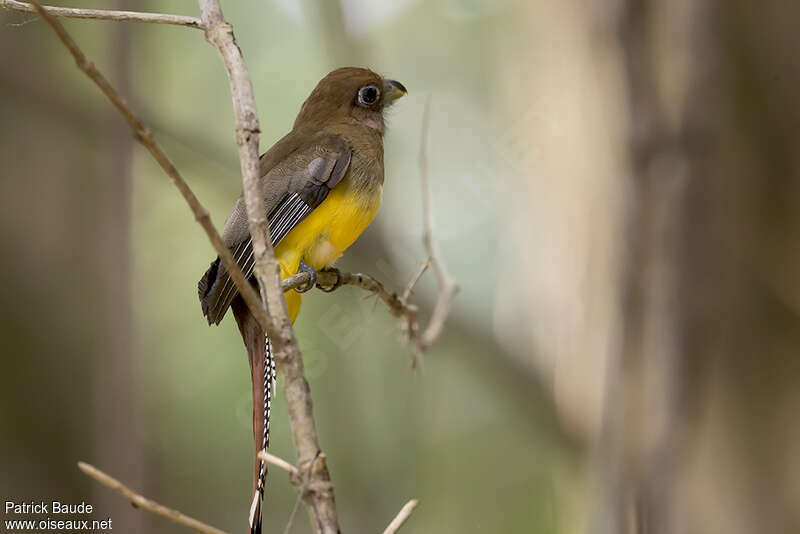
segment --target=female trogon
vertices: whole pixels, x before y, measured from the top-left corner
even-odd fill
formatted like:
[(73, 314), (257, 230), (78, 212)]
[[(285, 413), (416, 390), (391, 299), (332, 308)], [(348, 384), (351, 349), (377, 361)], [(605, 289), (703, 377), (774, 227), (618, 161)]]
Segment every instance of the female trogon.
[[(312, 281), (303, 290), (313, 287), (317, 271), (331, 265), (357, 238), (374, 218), (380, 204), (384, 177), (383, 138), (385, 127), (383, 111), (396, 99), (406, 94), (406, 88), (397, 81), (385, 79), (368, 69), (348, 67), (335, 70), (323, 78), (303, 104), (291, 131), (260, 157), (260, 164), (264, 207), (276, 256), (281, 266), (281, 277), (285, 278), (303, 270), (311, 272)], [(248, 352), (251, 369), (253, 401), (253, 428), (256, 453), (268, 447), (270, 406), (275, 373), (269, 341), (239, 295), (235, 285), (217, 257), (197, 285), (203, 312), (210, 324), (219, 324), (228, 308), (232, 308)], [(252, 277), (254, 260), (244, 200), (240, 196), (225, 223), (223, 240), (247, 277)], [(254, 492), (250, 515), (251, 533), (261, 533), (261, 504), (264, 492), (265, 466), (256, 456), (254, 478)], [(294, 322), (301, 304), (300, 291), (289, 291), (285, 296), (290, 319)]]

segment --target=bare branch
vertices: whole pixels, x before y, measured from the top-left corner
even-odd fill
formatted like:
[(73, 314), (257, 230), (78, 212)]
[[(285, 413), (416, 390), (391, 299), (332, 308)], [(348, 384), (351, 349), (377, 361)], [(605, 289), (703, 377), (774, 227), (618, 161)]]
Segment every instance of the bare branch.
[(423, 241), (440, 287), (440, 291), (430, 320), (420, 340), (423, 348), (430, 346), (440, 335), (449, 312), (451, 302), (459, 290), (459, 286), (449, 274), (443, 261), (440, 257), (433, 236), (434, 223), (431, 205), (427, 149), (428, 139), (430, 107), (430, 96), (426, 101), (420, 145), (419, 162), (422, 186), (422, 199), (424, 223)]
[[(279, 468), (289, 473), (293, 484), (301, 486), (300, 494), (302, 495), (306, 489), (299, 478), (299, 472), (297, 468), (289, 462), (266, 451), (266, 449), (259, 452), (258, 457), (266, 462)], [(408, 518), (418, 504), (418, 499), (413, 499), (407, 502), (385, 530), (383, 534), (392, 534), (398, 531), (401, 526)], [(296, 509), (295, 505), (287, 525), (284, 532), (288, 532), (292, 523)]]
[[(78, 16), (116, 20), (134, 20), (177, 24), (178, 17), (168, 21), (170, 16), (135, 17), (125, 12), (93, 12), (60, 8), (44, 8), (34, 0), (29, 4), (7, 0), (0, 0), (0, 7), (27, 11), (32, 8), (51, 26), (75, 59), (77, 65), (101, 90), (131, 126), (137, 139), (150, 153), (175, 184), (204, 230), (253, 315), (272, 340), (277, 362), (285, 379), (285, 391), (297, 457), (296, 477), (301, 481), (302, 497), (309, 508), (315, 530), (320, 533), (335, 533), (339, 530), (333, 490), (324, 454), (320, 450), (314, 421), (309, 387), (304, 375), (303, 363), (285, 307), (282, 291), (307, 281), (307, 273), (280, 283), (278, 264), (274, 256), (259, 189), (259, 167), (258, 152), (259, 128), (249, 76), (230, 25), (224, 19), (217, 0), (199, 0), (202, 16), (199, 22), (186, 20), (184, 25), (205, 29), (207, 40), (218, 49), (225, 65), (231, 86), (237, 127), (236, 136), (243, 176), (244, 192), (256, 260), (255, 275), (261, 291), (261, 300), (247, 281), (213, 225), (209, 215), (170, 160), (153, 138), (151, 133), (127, 105), (117, 91), (85, 56), (54, 16)], [(427, 194), (427, 164), (422, 163), (426, 155), (423, 148), (420, 167), (424, 170), (426, 227), (424, 239), (443, 289), (425, 336), (420, 338), (417, 320), (417, 308), (405, 302), (427, 265), (423, 265), (409, 283), (403, 297), (388, 292), (381, 283), (368, 275), (347, 273), (340, 275), (340, 284), (358, 286), (377, 295), (393, 315), (400, 317), (416, 358), (439, 334), (449, 309), (449, 302), (458, 289), (433, 251), (432, 222)], [(320, 283), (336, 284), (336, 273), (320, 273)], [(132, 492), (109, 477), (115, 486)], [(110, 13), (121, 14), (116, 19)]]
[(430, 259), (428, 258), (421, 263), (419, 268), (417, 272), (410, 280), (405, 289), (401, 298), (403, 301), (407, 301), (412, 293), (414, 288), (422, 276), (426, 271), (430, 265)]
[[(86, 9), (78, 8), (68, 8), (48, 6), (42, 6), (51, 16), (72, 18), (139, 22), (175, 25), (194, 28), (203, 29), (202, 21), (195, 17), (167, 14), (134, 12), (130, 11)], [(25, 12), (37, 12), (34, 3), (22, 2), (14, 0), (0, 0), (0, 8)]]
[[(430, 194), (427, 148), (430, 110), (430, 98), (426, 102), (423, 119), (420, 145), (419, 160), (422, 188), (423, 217), (424, 221), (423, 240), (428, 256), (410, 280), (401, 296), (387, 291), (381, 283), (368, 275), (357, 273), (340, 273), (336, 271), (323, 271), (318, 273), (317, 286), (335, 288), (341, 285), (351, 285), (359, 287), (375, 294), (385, 303), (392, 314), (401, 319), (401, 327), (413, 354), (411, 366), (415, 368), (422, 363), (421, 356), (440, 336), (450, 311), (452, 301), (460, 287), (448, 272), (434, 239), (434, 225)], [(421, 334), (417, 306), (408, 303), (411, 292), (429, 266), (433, 267), (439, 286), (439, 291), (430, 320)], [(282, 281), (281, 290), (286, 291), (305, 285), (310, 279), (309, 273), (300, 273)]]
[(204, 230), (249, 308), (260, 322), (266, 323), (266, 314), (255, 291), (247, 281), (228, 248), (224, 245), (220, 236), (213, 224), (207, 211), (201, 204), (179, 172), (154, 139), (151, 132), (133, 112), (115, 89), (87, 58), (59, 22), (39, 5), (36, 0), (32, 0), (33, 7), (45, 21), (49, 24), (72, 55), (77, 65), (100, 89), (123, 116), (133, 130), (136, 138), (148, 151), (171, 179), (186, 201), (198, 222)]
[(395, 534), (401, 527), (409, 517), (419, 503), (418, 499), (413, 499), (406, 503), (397, 515), (382, 533), (384, 534)]
[(271, 464), (285, 471), (291, 475), (299, 475), (298, 469), (293, 465), (287, 461), (270, 453), (265, 450), (263, 450), (258, 453), (259, 458), (270, 464)]
[(206, 39), (219, 50), (229, 78), (237, 127), (236, 135), (243, 178), (243, 189), (255, 259), (255, 274), (266, 309), (261, 308), (260, 312), (267, 316), (262, 326), (271, 340), (279, 370), (284, 376), (284, 387), (293, 439), (297, 452), (297, 466), (305, 488), (303, 499), (309, 509), (313, 527), (319, 534), (337, 534), (339, 529), (333, 489), (324, 455), (320, 449), (314, 420), (309, 386), (305, 377), (302, 357), (286, 309), (279, 278), (279, 265), (274, 255), (261, 193), (258, 145), (259, 127), (250, 78), (240, 50), (235, 40), (231, 25), (224, 19), (218, 0), (199, 0), (202, 21), (206, 29)]
[[(391, 314), (404, 320), (416, 323), (417, 307), (407, 302), (395, 293), (389, 292), (380, 281), (367, 274), (359, 273), (344, 273), (336, 271), (317, 271), (317, 285), (323, 287), (330, 287), (338, 285), (343, 286), (347, 285), (361, 288), (376, 295), (387, 307)], [(282, 280), (281, 287), (284, 292), (305, 285), (311, 280), (308, 272), (302, 272)]]
[(288, 534), (291, 530), (294, 520), (299, 504), (301, 500), (301, 496), (302, 495), (298, 494), (283, 532), (284, 534)]
[(166, 518), (174, 522), (193, 529), (196, 531), (207, 534), (227, 534), (221, 530), (190, 517), (176, 510), (166, 507), (135, 492), (119, 481), (93, 466), (83, 462), (78, 462), (79, 469), (86, 474), (100, 483), (119, 493), (125, 498), (129, 500), (135, 507), (144, 509), (152, 513)]

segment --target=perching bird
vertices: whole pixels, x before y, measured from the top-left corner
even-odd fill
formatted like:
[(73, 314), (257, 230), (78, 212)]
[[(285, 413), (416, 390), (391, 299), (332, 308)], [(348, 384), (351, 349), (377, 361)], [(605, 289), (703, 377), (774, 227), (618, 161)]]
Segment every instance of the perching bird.
[[(385, 79), (368, 69), (348, 67), (335, 70), (322, 79), (302, 106), (291, 131), (260, 157), (261, 186), (271, 236), (283, 279), (303, 270), (311, 272), (311, 282), (301, 289), (284, 293), (290, 318), (293, 323), (302, 304), (300, 293), (314, 287), (317, 271), (331, 266), (368, 226), (375, 216), (381, 200), (384, 171), (383, 136), (385, 127), (383, 111), (398, 98), (406, 94), (406, 88), (397, 81)], [(218, 324), (231, 306), (248, 352), (251, 369), (253, 404), (253, 428), (256, 453), (268, 447), (270, 407), (275, 371), (269, 341), (242, 299), (224, 267), (217, 257), (197, 285), (203, 312), (210, 324)], [(254, 260), (244, 199), (239, 198), (225, 223), (223, 239), (247, 277), (252, 277)], [(253, 499), (250, 514), (251, 533), (261, 533), (261, 503), (264, 495), (265, 465), (256, 456)]]

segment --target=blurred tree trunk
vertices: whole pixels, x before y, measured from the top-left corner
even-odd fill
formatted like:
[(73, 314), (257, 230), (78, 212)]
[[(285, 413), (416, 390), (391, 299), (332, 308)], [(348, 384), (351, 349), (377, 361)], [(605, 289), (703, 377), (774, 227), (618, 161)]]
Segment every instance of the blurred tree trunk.
[[(134, 140), (129, 128), (112, 107), (106, 105), (103, 120), (106, 142), (100, 149), (106, 151), (104, 179), (99, 181), (98, 192), (101, 199), (95, 262), (102, 268), (97, 283), (106, 309), (111, 311), (107, 318), (103, 338), (105, 355), (97, 360), (95, 371), (95, 409), (93, 462), (137, 490), (144, 491), (143, 456), (137, 414), (137, 374), (132, 323), (131, 274), (132, 267), (131, 236), (132, 165)], [(132, 94), (130, 67), (132, 25), (128, 24), (110, 24), (103, 27), (109, 47), (112, 81), (120, 92), (129, 99)], [(95, 485), (93, 499), (128, 531), (135, 532), (146, 530), (150, 518), (130, 506), (105, 488)], [(126, 0), (116, 0), (114, 9), (135, 9), (134, 5)]]
[[(129, 281), (130, 135), (114, 113), (75, 67), (50, 29), (33, 15), (3, 11), (0, 15), (0, 48), (15, 51), (0, 58), (0, 158), (3, 162), (3, 178), (0, 182), (0, 218), (4, 230), (0, 244), (4, 261), (1, 321), (6, 359), (0, 398), (9, 409), (3, 411), (2, 457), (9, 458), (0, 488), (13, 500), (59, 500), (63, 502), (90, 502), (102, 517), (110, 517), (127, 531), (141, 531), (138, 512), (78, 472), (76, 462), (82, 458), (107, 468), (136, 487), (141, 487), (140, 443), (136, 435)], [(116, 38), (129, 27), (120, 23), (93, 27), (73, 21), (65, 22), (101, 65), (109, 61), (102, 53), (107, 42), (115, 43), (116, 79), (127, 70), (127, 43)]]
[(800, 5), (699, 0), (664, 1), (622, 1), (616, 24), (621, 45), (630, 109), (629, 147), (631, 179), (622, 283), (622, 337), (619, 355), (610, 368), (601, 462), (605, 471), (602, 512), (595, 530), (607, 533), (787, 533), (800, 531), (800, 430), (796, 413), (800, 400), (800, 293), (793, 279), (800, 270), (800, 151), (796, 150), (800, 109), (797, 105), (800, 40), (793, 23), (800, 15)]
[(316, 2), (309, 0), (304, 0), (302, 6), (305, 14), (313, 27), (322, 34), (330, 70), (344, 66), (368, 66), (364, 61), (369, 59), (364, 57), (348, 31), (345, 22), (344, 7), (341, 0), (330, 0), (326, 2)]

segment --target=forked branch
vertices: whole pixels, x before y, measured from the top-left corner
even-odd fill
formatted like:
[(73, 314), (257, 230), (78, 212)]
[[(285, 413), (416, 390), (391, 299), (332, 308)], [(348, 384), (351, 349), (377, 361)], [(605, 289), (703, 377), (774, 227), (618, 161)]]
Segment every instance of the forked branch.
[[(316, 532), (333, 533), (339, 530), (332, 487), (324, 456), (319, 448), (308, 385), (304, 375), (302, 358), (287, 315), (282, 292), (308, 282), (308, 274), (301, 274), (281, 282), (261, 201), (258, 156), (259, 127), (249, 75), (230, 26), (223, 17), (218, 0), (199, 0), (202, 18), (117, 11), (43, 7), (35, 0), (29, 3), (0, 0), (0, 7), (22, 11), (36, 11), (53, 29), (75, 60), (77, 65), (99, 88), (129, 123), (137, 139), (151, 154), (179, 190), (208, 237), (253, 315), (272, 340), (277, 360), (285, 380), (285, 390), (298, 461), (297, 467), (282, 461), (293, 476), (303, 480), (302, 496), (310, 511)], [(86, 57), (54, 16), (173, 24), (204, 29), (208, 40), (220, 53), (229, 78), (237, 124), (236, 136), (243, 176), (244, 192), (256, 260), (255, 273), (261, 293), (261, 300), (246, 279), (213, 225), (209, 215), (175, 167), (154, 139), (150, 131), (134, 113), (114, 88)], [(350, 273), (338, 274), (321, 272), (318, 282), (322, 285), (353, 285), (374, 293), (385, 303), (392, 314), (401, 319), (416, 360), (440, 334), (458, 286), (448, 274), (433, 241), (433, 221), (430, 206), (426, 147), (429, 109), (427, 104), (420, 153), (425, 221), (424, 243), (429, 256), (412, 279), (401, 296), (387, 291), (381, 283), (368, 275)], [(83, 471), (118, 491), (142, 507), (203, 532), (223, 532), (144, 498), (88, 464), (80, 463)], [(412, 289), (429, 264), (434, 267), (441, 288), (430, 322), (421, 335), (418, 324), (417, 307), (408, 303)], [(416, 501), (410, 501), (385, 531), (395, 532), (416, 506)]]
[[(446, 320), (450, 312), (452, 300), (459, 290), (458, 284), (449, 273), (441, 256), (434, 238), (434, 225), (430, 194), (427, 147), (430, 118), (430, 98), (426, 102), (423, 118), (419, 157), (419, 165), (421, 178), (423, 214), (424, 221), (423, 242), (428, 256), (410, 280), (401, 296), (387, 290), (382, 283), (368, 275), (359, 273), (341, 273), (337, 271), (323, 271), (318, 274), (317, 285), (328, 292), (344, 285), (357, 286), (376, 295), (385, 304), (392, 315), (401, 319), (401, 328), (412, 351), (412, 369), (421, 365), (423, 353), (436, 341), (441, 334)], [(433, 267), (439, 287), (439, 291), (430, 320), (423, 330), (420, 326), (417, 306), (409, 302), (412, 291), (429, 266)], [(300, 273), (282, 281), (281, 286), (284, 292), (307, 284), (311, 278), (308, 273)]]
[[(259, 454), (259, 458), (270, 464), (280, 468), (288, 473), (293, 484), (299, 487), (301, 495), (305, 489), (302, 486), (303, 482), (299, 479), (299, 469), (285, 460), (263, 450)], [(383, 532), (383, 534), (392, 534), (396, 533), (409, 517), (419, 503), (418, 499), (412, 499), (404, 505), (400, 511)]]
[(427, 98), (425, 106), (420, 144), (419, 163), (422, 186), (422, 200), (424, 224), (423, 235), (423, 242), (427, 252), (430, 263), (436, 275), (440, 290), (429, 322), (425, 330), (420, 337), (420, 345), (423, 351), (434, 342), (440, 335), (450, 310), (451, 302), (459, 290), (459, 286), (449, 273), (443, 260), (439, 253), (437, 244), (434, 239), (434, 222), (432, 208), (429, 178), (428, 151), (428, 138), (430, 119), (430, 98)]
[(260, 188), (259, 141), (259, 126), (250, 77), (240, 50), (234, 37), (232, 27), (224, 18), (218, 0), (198, 0), (207, 40), (219, 51), (229, 79), (236, 122), (236, 135), (243, 178), (243, 191), (255, 259), (254, 274), (259, 286), (263, 304), (259, 310), (266, 315), (266, 321), (260, 324), (271, 340), (278, 368), (284, 379), (284, 394), (287, 401), (290, 425), (297, 454), (299, 475), (308, 481), (308, 490), (303, 496), (314, 530), (320, 534), (339, 534), (339, 528), (333, 488), (324, 455), (320, 448), (314, 419), (309, 385), (305, 377), (302, 355), (297, 343), (280, 286), (279, 265), (274, 254)]

